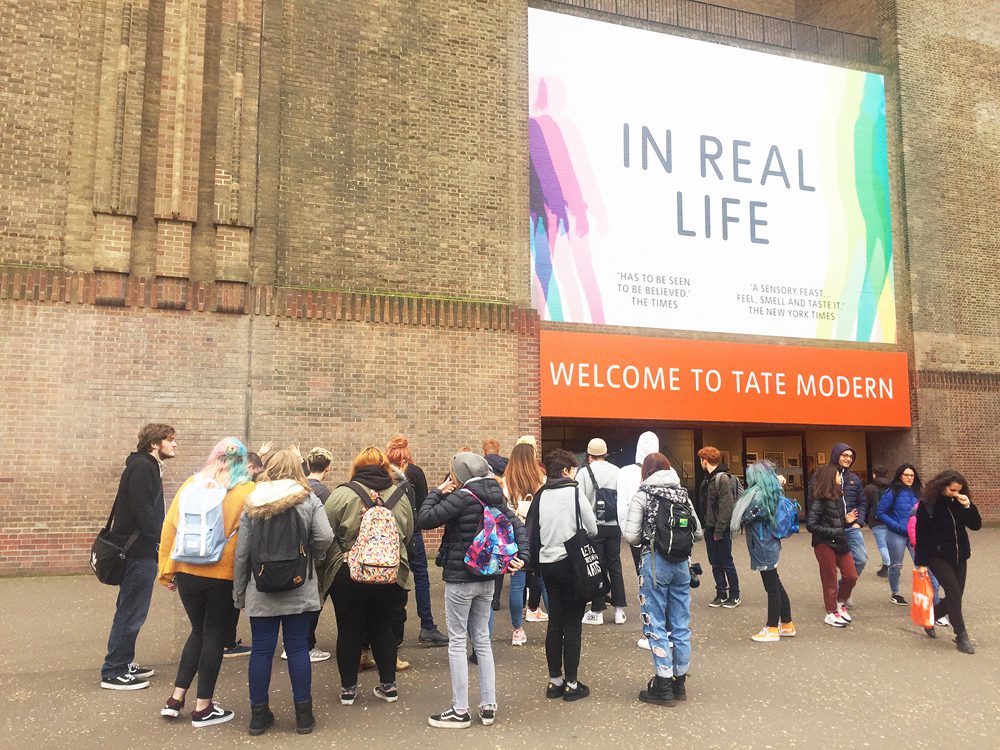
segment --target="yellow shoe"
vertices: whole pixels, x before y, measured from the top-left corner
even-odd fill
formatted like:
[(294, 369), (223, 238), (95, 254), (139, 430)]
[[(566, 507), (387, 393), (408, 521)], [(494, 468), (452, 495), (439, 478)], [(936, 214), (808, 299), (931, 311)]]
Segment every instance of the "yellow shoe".
[(367, 671), (375, 668), (376, 664), (369, 650), (363, 650), (361, 655), (359, 667), (360, 671)]
[(792, 637), (796, 636), (797, 632), (794, 623), (791, 622), (787, 623), (780, 623), (778, 630), (780, 637)]
[(410, 667), (410, 663), (402, 659), (397, 656), (396, 663), (396, 671), (399, 672), (406, 670)]
[(751, 635), (751, 640), (758, 642), (777, 642), (780, 640), (779, 633), (779, 628), (764, 627), (757, 633)]

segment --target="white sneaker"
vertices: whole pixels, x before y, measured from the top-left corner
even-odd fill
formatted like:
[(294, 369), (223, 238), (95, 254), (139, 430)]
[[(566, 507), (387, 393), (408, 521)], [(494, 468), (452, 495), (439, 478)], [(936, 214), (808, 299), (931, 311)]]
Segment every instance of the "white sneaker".
[(526, 645), (527, 639), (525, 632), (523, 628), (518, 628), (513, 630), (512, 637), (512, 646), (521, 646)]
[(825, 624), (838, 628), (842, 628), (847, 627), (847, 623), (842, 619), (838, 613), (828, 613), (824, 620)]
[(647, 638), (641, 638), (637, 640), (636, 645), (639, 648), (645, 650), (651, 650)]
[(616, 609), (615, 614), (614, 620), (615, 624), (624, 624), (627, 619), (627, 615), (623, 609)]
[(323, 651), (315, 647), (309, 651), (310, 662), (320, 662), (328, 660), (331, 658), (331, 652)]
[(528, 622), (546, 622), (550, 619), (547, 613), (540, 609), (532, 610), (529, 608), (524, 618)]
[(280, 656), (281, 659), (286, 660), (288, 659), (287, 654), (285, 650), (283, 650)]
[(945, 615), (935, 620), (935, 624), (939, 626), (950, 626), (950, 621), (947, 615)]
[(582, 624), (599, 625), (604, 624), (603, 612), (587, 611), (582, 619)]
[(838, 603), (838, 611), (837, 613), (841, 619), (845, 621), (848, 625), (852, 623), (852, 616), (848, 613), (846, 603)]

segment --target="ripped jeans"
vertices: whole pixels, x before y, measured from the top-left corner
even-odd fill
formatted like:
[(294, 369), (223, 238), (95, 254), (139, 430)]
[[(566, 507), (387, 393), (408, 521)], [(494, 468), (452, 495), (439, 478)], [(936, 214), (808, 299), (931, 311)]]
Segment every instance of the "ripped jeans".
[(639, 599), (643, 631), (649, 643), (656, 675), (660, 677), (683, 676), (689, 671), (691, 650), (690, 609), (690, 574), (688, 561), (672, 562), (644, 547), (641, 558), (639, 585)]

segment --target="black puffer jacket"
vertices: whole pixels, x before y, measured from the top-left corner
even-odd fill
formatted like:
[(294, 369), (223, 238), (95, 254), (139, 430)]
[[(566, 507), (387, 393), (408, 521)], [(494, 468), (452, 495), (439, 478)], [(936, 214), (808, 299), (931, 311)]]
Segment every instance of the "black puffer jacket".
[(511, 520), (519, 550), (517, 556), (524, 561), (528, 562), (528, 540), (524, 526), (513, 510), (507, 506), (500, 484), (493, 478), (476, 479), (466, 482), (465, 487), (474, 492), (475, 496), (463, 488), (444, 496), (437, 488), (430, 491), (418, 514), (417, 523), (421, 529), (430, 529), (445, 525), (441, 546), (443, 561), (443, 581), (452, 583), (473, 582), (493, 579), (500, 576), (483, 576), (473, 572), (466, 567), (464, 560), (468, 548), (475, 537), (483, 529), (483, 507), (478, 500), (490, 506), (501, 508), (505, 515)]
[(842, 498), (834, 499), (813, 498), (810, 503), (807, 518), (807, 528), (812, 534), (812, 546), (816, 547), (820, 544), (826, 544), (838, 553), (845, 553), (849, 551), (845, 528), (845, 506)]
[(914, 563), (919, 566), (929, 566), (931, 557), (938, 557), (947, 562), (957, 565), (971, 557), (971, 548), (967, 530), (979, 530), (982, 525), (981, 516), (974, 503), (970, 503), (969, 508), (963, 508), (957, 500), (949, 497), (941, 497), (932, 508), (924, 502), (919, 503), (916, 514), (916, 545), (914, 553)]

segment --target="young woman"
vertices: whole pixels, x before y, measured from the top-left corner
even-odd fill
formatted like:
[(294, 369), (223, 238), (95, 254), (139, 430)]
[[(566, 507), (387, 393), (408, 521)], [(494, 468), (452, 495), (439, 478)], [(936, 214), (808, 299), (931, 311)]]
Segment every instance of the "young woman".
[(527, 517), (529, 536), (531, 568), (542, 575), (549, 593), (549, 617), (545, 647), (549, 676), (546, 697), (573, 701), (585, 698), (590, 694), (589, 688), (578, 680), (583, 616), (589, 602), (578, 600), (574, 589), (573, 568), (564, 545), (578, 530), (577, 520), (578, 516), (588, 536), (596, 537), (598, 532), (596, 520), (592, 507), (579, 493), (575, 478), (577, 469), (576, 456), (564, 450), (554, 450), (545, 457), (547, 480), (531, 505)]
[[(539, 467), (533, 446), (525, 443), (519, 443), (512, 449), (503, 479), (506, 495), (511, 507), (523, 524), (526, 519), (535, 495), (544, 483), (545, 478)], [(509, 589), (509, 606), (512, 624), (512, 645), (517, 646), (525, 645), (527, 638), (523, 627), (525, 600), (525, 591), (528, 574), (527, 570), (522, 569), (512, 574)], [(536, 614), (535, 621), (542, 621)], [(539, 577), (536, 585), (541, 586)]]
[(754, 642), (778, 642), (781, 636), (796, 636), (796, 631), (790, 609), (790, 601), (779, 577), (777, 569), (781, 548), (781, 540), (775, 536), (775, 516), (778, 504), (783, 496), (781, 484), (772, 464), (766, 461), (758, 461), (747, 467), (746, 478), (747, 484), (744, 504), (745, 510), (739, 521), (734, 515), (733, 526), (742, 525), (745, 533), (752, 569), (759, 572), (767, 595), (767, 619), (765, 627), (750, 637)]
[(484, 725), (494, 724), (497, 708), (495, 666), (490, 640), (489, 627), (495, 576), (480, 575), (464, 563), (469, 547), (483, 526), (484, 506), (499, 509), (511, 520), (518, 548), (517, 557), (510, 561), (509, 571), (519, 571), (527, 558), (527, 541), (523, 525), (506, 503), (501, 486), (492, 473), (485, 457), (469, 452), (462, 452), (453, 457), (450, 477), (429, 493), (418, 515), (418, 524), (422, 530), (445, 526), (439, 557), (443, 562), (446, 616), (449, 638), (448, 652), (453, 696), (451, 708), (429, 717), (428, 724), (438, 728), (466, 728), (470, 726), (467, 642), (471, 639), (479, 670), (480, 695), (479, 716)]
[[(671, 560), (654, 547), (657, 514), (661, 504), (670, 503), (676, 506), (675, 511), (688, 527), (693, 523), (690, 544), (704, 536), (694, 505), (685, 489), (680, 486), (679, 477), (663, 454), (657, 452), (646, 455), (641, 467), (641, 484), (630, 502), (623, 533), (628, 544), (640, 546), (640, 605), (644, 634), (649, 644), (654, 668), (654, 676), (639, 694), (640, 702), (672, 706), (676, 700), (686, 700), (685, 684), (691, 658), (690, 601), (690, 567), (688, 558)], [(675, 525), (679, 531), (684, 527)]]
[[(812, 478), (812, 496), (807, 515), (807, 528), (812, 534), (812, 544), (819, 567), (826, 611), (825, 624), (842, 629), (852, 622), (852, 617), (848, 614), (845, 603), (852, 593), (858, 577), (847, 539), (846, 528), (857, 521), (857, 509), (847, 512), (843, 496), (841, 475), (837, 466), (828, 464), (817, 470)], [(837, 576), (838, 568), (840, 572), (839, 586)]]
[[(225, 438), (213, 448), (203, 469), (185, 482), (174, 497), (164, 521), (159, 548), (159, 581), (171, 591), (177, 591), (191, 624), (191, 630), (182, 652), (172, 694), (160, 712), (163, 717), (176, 718), (185, 704), (185, 698), (194, 676), (198, 675), (197, 700), (191, 715), (192, 726), (199, 727), (222, 723), (232, 720), (235, 714), (213, 702), (213, 695), (223, 657), (224, 647), (234, 618), (233, 583), (236, 536), (245, 502), (254, 487), (249, 474), (246, 448), (237, 438)], [(221, 504), (226, 542), (216, 563), (194, 564), (174, 560), (181, 500), (204, 490), (221, 490), (227, 490)]]
[[(296, 715), (296, 731), (302, 735), (311, 732), (315, 725), (312, 709), (311, 684), (311, 666), (308, 643), (310, 625), (321, 604), (314, 564), (323, 560), (334, 537), (322, 505), (309, 488), (299, 460), (291, 450), (281, 450), (271, 457), (254, 490), (248, 497), (240, 523), (234, 570), (233, 598), (237, 608), (246, 610), (251, 622), (252, 648), (248, 672), (251, 713), (249, 733), (254, 736), (262, 734), (275, 722), (269, 707), (269, 688), (274, 654), (280, 627), (287, 657)], [(297, 514), (305, 535), (298, 543), (308, 546), (307, 579), (296, 588), (274, 592), (260, 592), (251, 571), (256, 565), (252, 551), (269, 541), (283, 547), (297, 540), (280, 538), (299, 526), (294, 517), (285, 516), (285, 512)]]
[(972, 553), (967, 530), (979, 530), (983, 524), (980, 513), (971, 500), (968, 484), (958, 471), (948, 470), (937, 475), (928, 483), (917, 511), (915, 563), (920, 569), (930, 569), (944, 589), (945, 596), (937, 606), (936, 613), (938, 617), (948, 616), (956, 635), (955, 641), (959, 651), (969, 654), (976, 652), (967, 633), (962, 608), (962, 603), (967, 573), (967, 562)]
[(892, 603), (903, 606), (907, 605), (907, 601), (900, 593), (899, 589), (904, 552), (909, 551), (912, 558), (912, 550), (909, 543), (907, 525), (912, 508), (919, 501), (922, 485), (916, 470), (912, 464), (904, 463), (898, 467), (888, 488), (883, 492), (878, 504), (878, 516), (886, 527), (886, 543), (890, 558), (890, 563), (888, 575)]
[[(338, 631), (336, 650), (341, 682), (340, 702), (344, 705), (352, 705), (357, 697), (358, 672), (363, 647), (368, 641), (379, 673), (379, 684), (373, 688), (373, 696), (390, 703), (398, 699), (396, 680), (398, 650), (394, 622), (401, 628), (397, 608), (412, 585), (406, 547), (413, 533), (412, 486), (400, 472), (394, 472), (385, 453), (375, 447), (367, 447), (354, 458), (349, 484), (336, 487), (326, 504), (326, 514), (334, 533), (334, 543), (331, 548), (323, 582), (330, 592), (334, 605)], [(358, 582), (352, 579), (347, 562), (347, 555), (357, 542), (363, 515), (371, 506), (363, 501), (359, 490), (375, 503), (389, 506), (399, 532), (399, 563), (395, 583), (379, 584)]]

